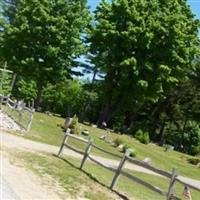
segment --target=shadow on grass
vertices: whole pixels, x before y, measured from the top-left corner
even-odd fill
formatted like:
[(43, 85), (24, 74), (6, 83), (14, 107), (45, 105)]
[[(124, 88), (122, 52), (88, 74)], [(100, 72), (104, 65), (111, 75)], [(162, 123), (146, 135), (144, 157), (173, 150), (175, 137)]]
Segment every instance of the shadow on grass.
[(72, 167), (82, 172), (86, 175), (91, 179), (99, 184), (104, 187), (108, 189), (113, 192), (119, 196), (124, 200), (130, 200), (128, 197), (115, 190), (111, 190), (110, 187), (99, 181), (96, 177), (82, 169), (82, 171), (79, 167), (75, 166), (75, 165), (64, 158), (63, 157), (59, 157), (55, 154), (52, 154), (53, 156), (62, 160)]

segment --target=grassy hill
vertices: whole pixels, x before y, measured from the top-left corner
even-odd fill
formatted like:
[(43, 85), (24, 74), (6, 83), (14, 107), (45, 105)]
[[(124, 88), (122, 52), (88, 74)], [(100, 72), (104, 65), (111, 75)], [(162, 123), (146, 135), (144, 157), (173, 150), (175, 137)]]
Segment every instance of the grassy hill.
[[(165, 149), (154, 144), (150, 144), (146, 145), (140, 143), (133, 138), (129, 136), (125, 135), (120, 135), (112, 132), (109, 136), (110, 139), (120, 138), (123, 142), (136, 150), (136, 157), (139, 159), (143, 159), (148, 156), (152, 161), (152, 165), (165, 170), (170, 171), (175, 167), (179, 169), (181, 175), (200, 180), (200, 169), (193, 165), (188, 163), (188, 158), (192, 158), (191, 156), (174, 151), (166, 152), (163, 150)], [(53, 145), (60, 146), (63, 137), (63, 133), (59, 125), (63, 124), (64, 120), (63, 118), (52, 116), (47, 115), (42, 113), (36, 112), (35, 114), (31, 131), (23, 136), (29, 139)], [(129, 181), (124, 178), (119, 183), (117, 187), (121, 192), (121, 190), (128, 194), (128, 195), (137, 199), (143, 200), (150, 199), (154, 200), (163, 198), (158, 195), (135, 183)], [(94, 140), (95, 144), (105, 149), (113, 152), (119, 155), (122, 155), (122, 152), (118, 149), (100, 139), (101, 135), (105, 134), (105, 131), (101, 129), (92, 127), (88, 125), (80, 124), (81, 128), (89, 130), (90, 135)], [(97, 180), (104, 183), (106, 182), (106, 186), (110, 186), (109, 185), (110, 180), (114, 174), (107, 171), (92, 164), (88, 164), (86, 168), (91, 174), (95, 176)], [(155, 176), (137, 172), (133, 172), (134, 174), (139, 176), (146, 180), (149, 180), (159, 186), (162, 186), (167, 190), (168, 183), (166, 179), (159, 177), (155, 177)], [(73, 145), (79, 148), (84, 149), (84, 145), (82, 145), (78, 142), (71, 139), (68, 141)], [(93, 150), (92, 153), (103, 157), (108, 157), (107, 155), (101, 152)], [(181, 196), (183, 187), (177, 184), (177, 190)], [(199, 194), (196, 192), (192, 192), (193, 198), (197, 200)], [(110, 155), (109, 158), (113, 158)], [(79, 136), (86, 137), (81, 135)], [(63, 168), (64, 171), (64, 165)]]

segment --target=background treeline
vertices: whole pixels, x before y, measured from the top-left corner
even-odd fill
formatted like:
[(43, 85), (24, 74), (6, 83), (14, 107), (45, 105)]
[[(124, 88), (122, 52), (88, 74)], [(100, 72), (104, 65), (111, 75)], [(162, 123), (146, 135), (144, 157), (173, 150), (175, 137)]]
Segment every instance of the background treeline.
[[(114, 0), (110, 3), (102, 0), (95, 12), (91, 13), (86, 0), (2, 0), (0, 8), (0, 50), (1, 62), (7, 61), (9, 68), (18, 74), (13, 93), (15, 98), (23, 98), (26, 102), (35, 101), (36, 108), (51, 111), (66, 116), (77, 115), (81, 121), (87, 121), (101, 125), (104, 120), (109, 127), (117, 131), (133, 135), (143, 143), (148, 143), (149, 139), (161, 145), (170, 144), (177, 150), (194, 155), (200, 153), (200, 130), (199, 126), (200, 112), (200, 64), (199, 53), (200, 53), (198, 32), (200, 24), (192, 13), (191, 9), (187, 4), (186, 0), (170, 0), (166, 1), (160, 0)], [(75, 78), (84, 74), (83, 73), (90, 73), (91, 81)]]

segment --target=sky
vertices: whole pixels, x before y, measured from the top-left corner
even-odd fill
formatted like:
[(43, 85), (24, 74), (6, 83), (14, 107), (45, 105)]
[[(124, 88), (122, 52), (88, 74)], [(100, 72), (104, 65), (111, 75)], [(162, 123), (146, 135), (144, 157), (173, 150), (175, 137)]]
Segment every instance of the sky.
[[(200, 0), (188, 0), (188, 3), (191, 7), (193, 12), (196, 16), (196, 18), (200, 19)], [(94, 2), (96, 0), (93, 1), (91, 0), (91, 2)]]
[[(188, 3), (191, 7), (193, 12), (196, 16), (196, 18), (200, 19), (200, 0), (188, 0)], [(88, 0), (88, 3), (92, 10), (95, 10), (96, 7), (100, 1), (101, 0)]]

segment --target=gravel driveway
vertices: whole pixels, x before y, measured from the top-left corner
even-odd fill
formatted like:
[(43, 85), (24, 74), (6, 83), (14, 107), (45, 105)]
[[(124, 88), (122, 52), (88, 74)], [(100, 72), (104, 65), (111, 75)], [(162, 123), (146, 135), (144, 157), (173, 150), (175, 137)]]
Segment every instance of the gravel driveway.
[[(41, 151), (43, 152), (57, 154), (59, 149), (59, 147), (38, 142), (37, 142), (20, 137), (10, 134), (3, 132), (1, 132), (1, 145), (11, 148), (17, 148), (28, 151)], [(128, 169), (149, 174), (158, 176), (159, 175), (149, 170), (139, 166), (133, 164), (127, 163), (126, 162), (125, 168)], [(118, 167), (119, 161), (114, 160), (101, 157), (97, 156), (92, 156), (99, 161), (104, 163), (109, 166), (115, 167), (116, 169), (117, 165)], [(190, 178), (179, 176), (179, 179), (192, 185), (200, 189), (200, 180), (195, 180)], [(82, 155), (81, 155), (70, 150), (65, 148), (64, 152), (62, 152), (66, 155), (67, 155), (78, 158), (82, 158)]]

